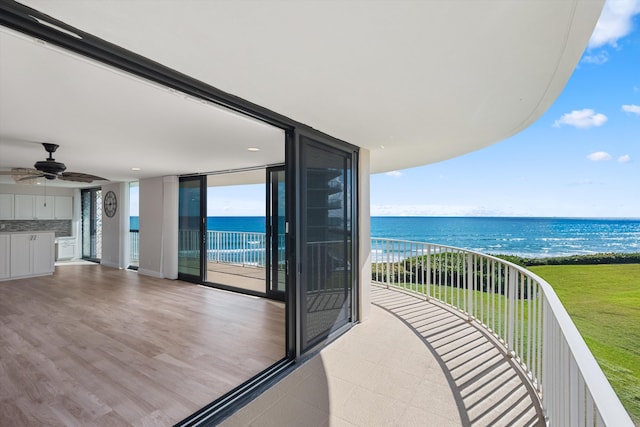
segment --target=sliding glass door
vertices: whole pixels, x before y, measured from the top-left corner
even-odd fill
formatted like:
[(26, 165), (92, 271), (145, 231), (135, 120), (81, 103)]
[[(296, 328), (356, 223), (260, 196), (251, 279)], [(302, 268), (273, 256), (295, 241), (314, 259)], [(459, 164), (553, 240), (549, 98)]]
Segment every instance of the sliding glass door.
[(300, 182), (301, 214), (301, 241), (300, 308), (301, 352), (306, 351), (330, 336), (334, 332), (348, 325), (353, 320), (354, 306), (354, 296), (352, 267), (354, 263), (354, 249), (353, 206), (352, 199), (355, 195), (353, 179), (353, 152), (343, 150), (300, 136), (301, 166)]
[(202, 176), (180, 178), (179, 187), (179, 197), (178, 260), (178, 274), (180, 279), (198, 283), (202, 283), (203, 273), (206, 269), (204, 251), (206, 235), (206, 177)]
[(284, 300), (285, 296), (287, 268), (286, 249), (286, 240), (287, 226), (285, 214), (286, 202), (285, 170), (284, 167), (267, 168), (267, 207), (266, 224), (267, 228), (266, 251), (266, 281), (267, 297)]

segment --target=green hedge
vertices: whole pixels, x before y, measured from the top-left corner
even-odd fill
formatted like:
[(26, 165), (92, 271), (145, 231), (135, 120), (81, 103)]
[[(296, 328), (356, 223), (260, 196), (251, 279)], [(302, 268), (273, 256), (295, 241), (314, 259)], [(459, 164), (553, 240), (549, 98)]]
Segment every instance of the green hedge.
[[(456, 287), (466, 282), (469, 277), (468, 264), (469, 253), (453, 253), (445, 252), (413, 257), (389, 264), (383, 263), (372, 263), (372, 281), (389, 281), (395, 285), (404, 286), (410, 284), (420, 285), (428, 282), (445, 286)], [(489, 287), (493, 284), (496, 293), (504, 294), (506, 290), (506, 279), (504, 275), (504, 266), (494, 265), (492, 270), (490, 266), (491, 261), (485, 258), (477, 258), (474, 263), (470, 273), (474, 278), (476, 291), (489, 292)], [(521, 288), (517, 287), (518, 297), (527, 297), (527, 287)], [(489, 278), (490, 273), (494, 274), (493, 283)]]
[(583, 265), (606, 264), (640, 264), (640, 253), (598, 253), (600, 254), (578, 255), (559, 257), (537, 258), (531, 258), (509, 255), (498, 254), (494, 256), (524, 267), (550, 265)]

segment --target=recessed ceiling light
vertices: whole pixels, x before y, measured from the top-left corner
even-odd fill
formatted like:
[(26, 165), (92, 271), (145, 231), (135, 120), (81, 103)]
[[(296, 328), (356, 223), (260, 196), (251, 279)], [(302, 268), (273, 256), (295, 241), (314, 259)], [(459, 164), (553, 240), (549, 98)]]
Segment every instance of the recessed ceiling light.
[(247, 150), (251, 152), (255, 152), (260, 151), (260, 148), (254, 147), (249, 147)]
[(139, 171), (142, 169), (138, 167), (132, 167), (131, 170), (134, 171)]

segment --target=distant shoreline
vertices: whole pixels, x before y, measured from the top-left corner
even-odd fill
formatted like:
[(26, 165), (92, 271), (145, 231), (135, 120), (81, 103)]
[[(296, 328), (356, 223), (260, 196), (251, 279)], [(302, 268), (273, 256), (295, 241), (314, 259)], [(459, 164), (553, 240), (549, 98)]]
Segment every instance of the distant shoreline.
[(640, 221), (640, 217), (587, 217), (583, 216), (575, 217), (553, 216), (476, 216), (438, 215), (434, 216), (416, 215), (371, 215), (371, 218), (396, 218), (400, 219), (405, 218), (422, 218), (445, 219), (452, 219), (456, 218), (465, 219), (512, 219), (535, 220), (541, 219), (543, 220), (547, 219), (568, 220), (588, 220), (619, 221)]
[[(379, 215), (371, 215), (371, 218), (387, 218), (392, 219), (421, 218), (444, 219), (511, 219), (534, 220), (589, 220), (596, 221), (600, 220), (605, 221), (640, 221), (640, 217), (573, 217), (551, 216), (452, 216), (424, 216), (418, 215), (414, 216), (410, 215), (395, 216)], [(248, 215), (246, 216), (207, 216), (207, 218), (218, 218), (222, 219), (235, 218), (240, 219), (240, 218), (263, 219), (265, 216), (258, 216)], [(130, 218), (138, 219), (140, 216), (130, 216)]]

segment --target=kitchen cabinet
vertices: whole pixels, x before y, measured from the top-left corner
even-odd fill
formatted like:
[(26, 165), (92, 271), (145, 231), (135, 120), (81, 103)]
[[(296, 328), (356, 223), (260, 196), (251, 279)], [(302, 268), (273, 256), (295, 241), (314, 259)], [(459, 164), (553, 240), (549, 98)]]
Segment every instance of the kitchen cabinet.
[(14, 194), (0, 194), (0, 220), (5, 219), (14, 219)]
[(54, 219), (54, 214), (55, 196), (35, 196), (35, 219)]
[(73, 213), (73, 198), (70, 196), (56, 196), (55, 199), (54, 211), (54, 215), (55, 219), (72, 219)]
[[(27, 195), (16, 194), (14, 197), (14, 219), (33, 220), (43, 220), (54, 219), (55, 209), (55, 204), (58, 198), (53, 196)], [(63, 207), (61, 212), (65, 212), (65, 208)], [(71, 219), (70, 215), (69, 218), (64, 219)]]
[(75, 237), (67, 237), (63, 238), (57, 238), (57, 255), (56, 260), (62, 260), (73, 259), (75, 255), (76, 241)]
[(23, 219), (30, 220), (35, 219), (35, 213), (34, 209), (35, 201), (35, 196), (31, 195), (24, 195), (16, 194), (14, 200), (14, 219)]
[(0, 236), (0, 280), (10, 278), (10, 235), (4, 234)]
[(54, 233), (50, 232), (36, 232), (34, 233), (12, 233), (10, 239), (10, 250), (8, 253), (10, 257), (10, 278), (16, 278), (43, 275), (54, 273)]

